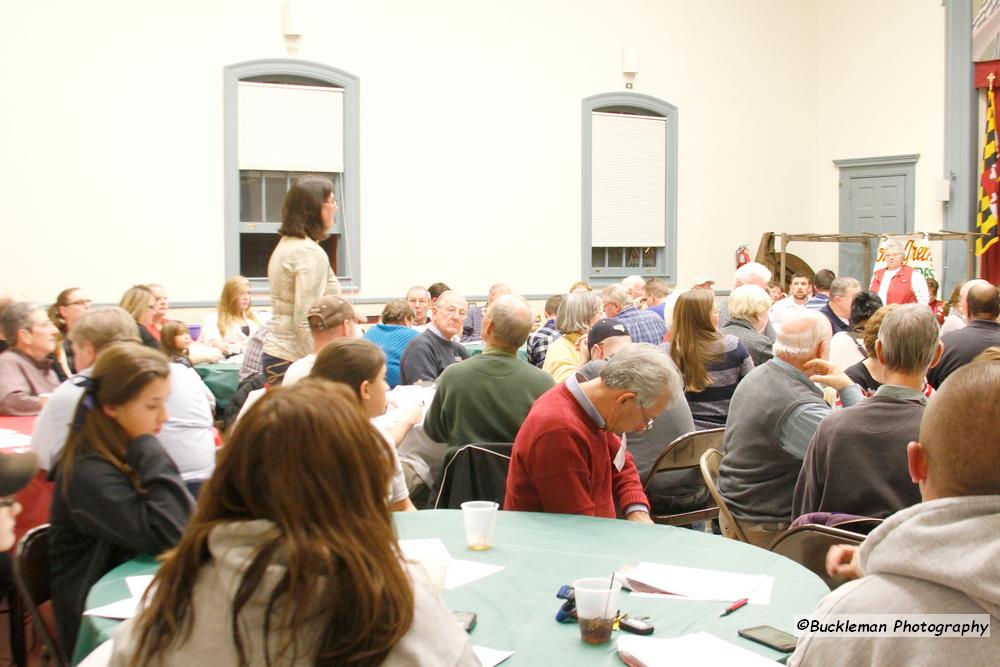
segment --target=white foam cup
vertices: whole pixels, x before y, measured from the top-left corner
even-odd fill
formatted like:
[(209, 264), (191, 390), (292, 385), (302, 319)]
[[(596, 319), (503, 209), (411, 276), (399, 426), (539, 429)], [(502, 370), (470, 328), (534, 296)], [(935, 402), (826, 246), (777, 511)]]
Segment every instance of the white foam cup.
[(468, 547), (473, 550), (486, 550), (492, 547), (498, 507), (498, 503), (490, 501), (468, 501), (461, 504), (462, 512)]

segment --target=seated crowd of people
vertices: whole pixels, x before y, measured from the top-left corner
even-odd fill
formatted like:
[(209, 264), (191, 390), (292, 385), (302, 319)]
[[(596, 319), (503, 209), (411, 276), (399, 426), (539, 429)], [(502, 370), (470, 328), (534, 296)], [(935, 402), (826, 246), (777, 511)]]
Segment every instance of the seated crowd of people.
[[(988, 613), (1000, 633), (992, 534), (1000, 525), (1000, 291), (987, 281), (970, 280), (945, 304), (890, 246), (869, 287), (828, 270), (793, 277), (786, 297), (763, 265), (748, 263), (734, 272), (730, 296), (719, 304), (708, 276), (677, 288), (635, 276), (596, 290), (583, 282), (546, 300), (540, 315), (505, 283), (493, 285), (482, 308), (442, 283), (414, 287), (384, 306), (379, 322), (369, 325), (323, 275), (314, 277), (318, 297), (303, 305), (301, 295), (275, 296), (271, 317), (252, 308), (249, 282), (240, 275), (226, 280), (217, 308), (197, 328), (168, 318), (169, 302), (161, 285), (134, 285), (116, 306), (95, 307), (80, 287), (63, 290), (48, 309), (10, 294), (0, 294), (0, 415), (36, 415), (30, 454), (0, 456), (0, 493), (11, 497), (37, 466), (53, 480), (49, 545), (54, 610), (62, 652), (72, 654), (88, 590), (109, 570), (140, 554), (165, 555), (147, 609), (117, 629), (114, 664), (256, 663), (313, 656), (322, 664), (477, 664), (468, 636), (456, 627), (427, 577), (400, 555), (389, 512), (424, 509), (436, 485), (434, 462), (399, 448), (412, 437), (434, 442), (437, 461), (468, 443), (512, 443), (503, 510), (580, 514), (652, 524), (651, 516), (704, 509), (713, 503), (698, 470), (673, 471), (647, 479), (664, 445), (693, 430), (724, 429), (717, 487), (734, 520), (721, 519), (716, 532), (765, 548), (792, 526), (848, 515), (884, 520), (859, 548), (831, 551), (830, 571), (861, 579), (831, 592), (818, 611)], [(833, 655), (871, 662), (889, 650), (878, 641), (805, 636), (791, 662), (820, 664)], [(192, 366), (226, 357), (240, 360), (240, 385), (223, 411)], [(918, 641), (921, 650), (979, 661), (985, 646)], [(428, 405), (393, 403), (411, 385), (434, 392)], [(279, 252), (309, 263), (309, 245), (280, 248)]]

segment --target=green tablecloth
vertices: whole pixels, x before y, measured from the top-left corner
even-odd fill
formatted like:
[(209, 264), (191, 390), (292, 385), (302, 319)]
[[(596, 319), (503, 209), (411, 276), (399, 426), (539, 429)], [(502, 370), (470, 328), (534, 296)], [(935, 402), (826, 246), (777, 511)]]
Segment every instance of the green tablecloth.
[[(479, 621), (471, 636), (476, 644), (516, 652), (504, 665), (620, 665), (613, 643), (596, 647), (581, 643), (577, 624), (558, 624), (553, 618), (562, 601), (554, 596), (561, 585), (583, 577), (605, 577), (624, 564), (649, 561), (775, 577), (770, 605), (749, 605), (725, 618), (718, 617), (726, 603), (638, 598), (623, 593), (619, 605), (622, 612), (649, 616), (657, 637), (670, 637), (703, 630), (772, 659), (784, 659), (783, 654), (738, 637), (736, 629), (759, 625), (771, 625), (791, 633), (795, 617), (812, 611), (828, 590), (817, 576), (786, 558), (749, 545), (686, 529), (576, 516), (510, 512), (499, 512), (494, 549), (482, 553), (466, 550), (460, 510), (429, 510), (394, 515), (399, 538), (441, 538), (453, 557), (505, 565), (501, 572), (443, 593), (450, 609), (477, 612)], [(113, 570), (93, 587), (87, 599), (88, 609), (128, 597), (124, 577), (154, 572), (156, 565), (151, 559), (138, 559)], [(117, 622), (84, 616), (74, 658), (74, 664), (108, 637)]]
[(198, 364), (194, 368), (209, 389), (215, 397), (217, 406), (217, 414), (221, 414), (237, 389), (239, 382), (239, 364), (225, 363), (209, 363), (205, 364)]

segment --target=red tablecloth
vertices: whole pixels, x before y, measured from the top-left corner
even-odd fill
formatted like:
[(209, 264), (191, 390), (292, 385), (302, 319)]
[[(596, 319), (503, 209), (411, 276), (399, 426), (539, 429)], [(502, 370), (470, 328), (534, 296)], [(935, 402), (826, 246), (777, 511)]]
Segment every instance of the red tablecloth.
[[(0, 416), (0, 430), (8, 429), (24, 435), (31, 435), (36, 418), (36, 416)], [(6, 445), (0, 441), (0, 451), (28, 451), (27, 445), (19, 446)]]
[[(35, 526), (48, 523), (49, 511), (54, 486), (52, 482), (47, 481), (47, 471), (39, 470), (31, 482), (15, 496), (22, 506), (22, 511), (16, 518), (15, 534), (19, 541), (25, 532)], [(9, 429), (25, 435), (31, 435), (36, 416), (23, 416), (19, 417), (1, 416), (0, 421), (0, 429)], [(28, 451), (29, 447), (25, 445), (0, 446), (0, 452)]]

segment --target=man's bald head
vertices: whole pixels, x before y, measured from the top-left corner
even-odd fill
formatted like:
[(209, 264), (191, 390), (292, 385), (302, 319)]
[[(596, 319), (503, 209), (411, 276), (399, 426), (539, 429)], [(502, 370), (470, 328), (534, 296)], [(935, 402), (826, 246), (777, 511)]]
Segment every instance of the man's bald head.
[(996, 320), (1000, 313), (1000, 294), (997, 287), (985, 281), (977, 281), (977, 284), (971, 286), (964, 300), (967, 321), (980, 320)]
[(828, 319), (817, 311), (803, 310), (794, 312), (785, 318), (773, 346), (774, 356), (798, 367), (811, 359), (824, 357), (828, 343), (832, 335), (832, 328)]
[(483, 325), (484, 338), (485, 342), (509, 352), (515, 352), (527, 339), (533, 320), (533, 314), (529, 305), (522, 297), (510, 294), (506, 294), (497, 297), (485, 314)]
[(766, 290), (772, 275), (770, 270), (765, 266), (756, 262), (751, 262), (741, 266), (734, 272), (733, 279), (733, 288), (746, 284), (751, 284), (759, 286)]
[(497, 300), (500, 296), (512, 294), (512, 290), (509, 285), (502, 283), (497, 283), (490, 287), (487, 298), (487, 305), (491, 304)]
[(923, 449), (927, 464), (926, 484), (933, 488), (934, 497), (944, 497), (1000, 494), (1000, 432), (997, 427), (1000, 421), (1000, 361), (982, 361), (968, 364), (951, 374), (929, 401), (921, 422), (919, 447)]
[(966, 302), (969, 290), (978, 285), (990, 285), (986, 280), (978, 279), (973, 279), (962, 284), (962, 285), (959, 291), (959, 306), (964, 317), (968, 317)]

